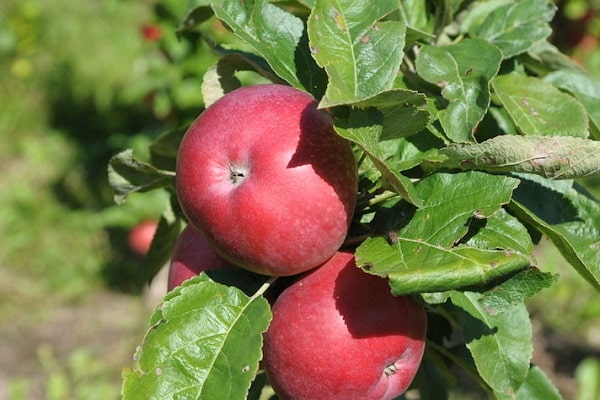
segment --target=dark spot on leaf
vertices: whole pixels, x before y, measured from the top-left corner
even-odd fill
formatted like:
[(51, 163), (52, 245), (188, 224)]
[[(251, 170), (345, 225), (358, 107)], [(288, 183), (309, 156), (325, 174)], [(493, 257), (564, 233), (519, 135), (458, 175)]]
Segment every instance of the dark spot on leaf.
[(484, 219), (486, 218), (482, 211), (480, 210), (475, 210), (472, 215), (473, 218), (478, 219)]
[(465, 168), (468, 169), (472, 169), (476, 164), (470, 160), (461, 160), (460, 162), (460, 166)]
[(389, 244), (396, 244), (398, 241), (398, 234), (394, 231), (389, 231), (387, 234), (387, 239)]

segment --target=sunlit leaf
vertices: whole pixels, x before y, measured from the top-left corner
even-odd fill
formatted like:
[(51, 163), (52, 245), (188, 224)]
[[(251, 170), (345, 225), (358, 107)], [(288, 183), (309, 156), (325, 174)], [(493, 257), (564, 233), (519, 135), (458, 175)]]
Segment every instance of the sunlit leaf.
[(338, 104), (347, 104), (366, 99), (392, 87), (402, 60), (406, 28), (403, 23), (391, 20), (382, 21), (383, 18), (398, 8), (398, 2), (394, 0), (382, 0), (375, 2), (358, 2), (347, 0), (317, 0), (308, 21), (309, 44), (314, 58), (321, 67), (325, 68), (329, 77), (329, 82), (320, 106), (326, 107)]
[(525, 380), (517, 392), (515, 396), (511, 396), (508, 398), (519, 400), (562, 400), (563, 397), (560, 394), (558, 390), (545, 373), (537, 366), (531, 366), (529, 371)]
[(263, 59), (255, 55), (239, 51), (235, 51), (220, 49), (222, 56), (215, 65), (209, 68), (204, 75), (201, 88), (205, 106), (209, 106), (225, 94), (235, 89), (239, 88), (242, 84), (235, 74), (239, 71), (254, 71), (275, 83), (283, 83), (269, 67)]
[(544, 81), (548, 82), (559, 88), (567, 91), (571, 93), (582, 103), (589, 115), (590, 120), (594, 128), (593, 132), (596, 140), (600, 139), (600, 102), (597, 100), (600, 99), (600, 81), (581, 71), (576, 69), (563, 69), (552, 72), (544, 77)]
[(483, 293), (479, 301), (488, 314), (495, 315), (510, 310), (512, 306), (522, 303), (527, 298), (532, 296), (543, 289), (551, 286), (557, 282), (558, 276), (543, 272), (533, 267), (519, 272), (506, 281), (490, 290)]
[(488, 109), (491, 97), (489, 87), (490, 80), (497, 74), (502, 57), (501, 53), (497, 47), (483, 40), (475, 39), (466, 39), (456, 44), (447, 46), (423, 46), (416, 61), (417, 71), (422, 78), (442, 88), (442, 95), (449, 103), (439, 114), (439, 118), (446, 135), (453, 141), (458, 142), (473, 141), (474, 131)]
[(477, 247), (486, 241), (462, 244), (464, 239), (475, 240), (478, 232), (470, 230), (471, 221), (490, 219), (510, 200), (512, 192), (519, 182), (514, 178), (469, 172), (461, 174), (438, 173), (422, 180), (416, 188), (423, 203), (419, 209), (415, 210), (402, 203), (379, 211), (374, 221), (378, 231), (384, 235), (368, 238), (357, 248), (356, 255), (358, 265), (368, 272), (389, 277), (392, 290), (395, 294), (444, 291), (452, 289), (486, 285), (527, 267), (530, 261), (526, 255), (520, 253), (521, 245), (516, 246), (512, 238), (497, 232), (493, 233), (497, 241), (489, 248)]
[(244, 400), (257, 371), (261, 356), (262, 334), (266, 331), (271, 317), (269, 305), (262, 296), (247, 297), (240, 289), (215, 283), (203, 275), (188, 281), (168, 294), (151, 318), (151, 326), (135, 356), (136, 366), (124, 371), (123, 400), (144, 400), (174, 398), (197, 399), (234, 399)]
[(505, 75), (501, 75), (492, 80), (492, 86), (494, 94), (498, 100), (505, 108), (517, 126), (521, 133), (528, 135), (567, 136), (588, 137), (588, 117), (585, 109), (574, 97), (561, 91), (549, 83), (538, 78), (515, 73)]
[(509, 58), (524, 52), (537, 42), (541, 41), (551, 34), (552, 30), (549, 24), (555, 14), (556, 6), (549, 0), (530, 0), (528, 1), (515, 1), (495, 8), (480, 25), (469, 33), (487, 40), (498, 46), (502, 51), (504, 58)]
[(439, 153), (449, 158), (441, 164), (450, 168), (473, 169), (494, 172), (518, 172), (535, 174), (552, 179), (569, 179), (580, 178), (600, 174), (600, 142), (576, 137), (564, 136), (541, 136), (535, 135), (525, 136), (501, 135), (478, 144), (453, 144), (447, 147), (440, 149)]
[(299, 18), (288, 12), (265, 0), (244, 1), (240, 0), (225, 0), (212, 3), (215, 15), (232, 29), (234, 33), (260, 54), (280, 77), (295, 87), (301, 88), (313, 93), (322, 91), (318, 88), (323, 82), (322, 74), (311, 57), (309, 49), (306, 43), (307, 39), (303, 21)]
[(480, 375), (492, 389), (502, 395), (514, 395), (525, 381), (528, 374), (533, 351), (531, 322), (526, 307), (524, 303), (514, 305), (503, 313), (491, 315), (483, 308), (480, 302), (481, 294), (470, 292), (455, 292), (451, 294), (452, 303), (466, 312), (466, 315), (458, 315), (463, 329), (467, 346), (472, 355)]

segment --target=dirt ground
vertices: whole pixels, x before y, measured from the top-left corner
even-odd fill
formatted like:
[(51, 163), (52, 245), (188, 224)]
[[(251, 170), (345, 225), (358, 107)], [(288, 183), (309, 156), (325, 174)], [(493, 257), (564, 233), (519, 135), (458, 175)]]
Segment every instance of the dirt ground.
[[(69, 394), (69, 399), (88, 400), (77, 395), (76, 385), (87, 384), (89, 389), (98, 384), (92, 381), (99, 381), (103, 389), (112, 388), (115, 393), (109, 398), (118, 399), (121, 381), (121, 372), (124, 367), (131, 365), (133, 353), (143, 337), (149, 316), (164, 294), (166, 286), (165, 271), (161, 271), (153, 286), (141, 296), (129, 295), (103, 290), (95, 292), (83, 301), (56, 305), (40, 315), (33, 309), (29, 312), (15, 314), (11, 321), (0, 326), (0, 400), (49, 400), (56, 391), (49, 388), (49, 379), (63, 379), (62, 384), (70, 387), (64, 388)], [(12, 388), (16, 382), (23, 382), (27, 387), (15, 394)], [(89, 368), (89, 371), (73, 371), (74, 368)], [(84, 360), (77, 362), (74, 358), (78, 356)], [(69, 400), (61, 398), (55, 400)]]
[(100, 292), (82, 304), (67, 304), (58, 306), (48, 315), (35, 324), (15, 319), (15, 323), (0, 328), (0, 400), (13, 400), (9, 395), (9, 382), (19, 379), (26, 379), (28, 388), (27, 399), (46, 399), (46, 383), (49, 375), (59, 373), (58, 366), (46, 365), (42, 364), (65, 363), (69, 355), (83, 349), (100, 363), (108, 368), (114, 368), (114, 376), (102, 378), (116, 382), (120, 381), (120, 369), (130, 360), (143, 328), (143, 317), (147, 312), (139, 298), (107, 292)]

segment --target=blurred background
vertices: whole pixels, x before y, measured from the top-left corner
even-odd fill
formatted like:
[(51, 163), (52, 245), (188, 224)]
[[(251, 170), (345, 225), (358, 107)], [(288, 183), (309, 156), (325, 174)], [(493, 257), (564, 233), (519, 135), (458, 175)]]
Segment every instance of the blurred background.
[[(70, 0), (3, 0), (0, 4), (0, 400), (43, 399), (120, 399), (121, 369), (131, 363), (133, 354), (143, 335), (155, 301), (144, 281), (144, 255), (127, 241), (133, 228), (146, 221), (156, 221), (164, 209), (167, 196), (159, 191), (129, 198), (125, 205), (115, 206), (107, 180), (106, 166), (112, 154), (131, 147), (138, 158), (145, 159), (149, 143), (162, 131), (187, 125), (203, 107), (200, 87), (202, 74), (217, 58), (208, 47), (190, 38), (177, 38), (174, 32), (188, 4), (183, 0), (103, 0), (74, 2)], [(541, 269), (561, 273), (560, 283), (529, 300), (536, 337), (535, 359), (554, 380), (566, 399), (599, 400), (600, 388), (600, 296), (575, 273), (552, 248), (541, 243), (538, 249)], [(562, 0), (555, 24), (554, 43), (600, 79), (600, 1)], [(203, 28), (218, 36), (223, 28), (209, 21)]]

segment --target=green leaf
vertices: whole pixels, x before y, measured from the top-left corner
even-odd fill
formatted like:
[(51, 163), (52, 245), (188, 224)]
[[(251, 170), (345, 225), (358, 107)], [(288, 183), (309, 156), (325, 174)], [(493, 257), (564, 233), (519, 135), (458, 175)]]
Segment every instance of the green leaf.
[(600, 99), (600, 81), (594, 79), (589, 75), (582, 71), (574, 69), (562, 69), (551, 73), (545, 76), (543, 80), (561, 89), (569, 92), (577, 98), (585, 108), (588, 114), (593, 127), (593, 132), (596, 139), (600, 139), (600, 102), (597, 100)]
[(517, 1), (494, 8), (483, 22), (470, 32), (473, 35), (489, 41), (500, 48), (505, 58), (509, 58), (525, 52), (536, 43), (548, 37), (553, 32), (549, 24), (555, 14), (556, 6), (549, 0), (530, 0), (528, 1)]
[(213, 2), (210, 0), (189, 0), (187, 5), (187, 9), (184, 17), (178, 29), (180, 30), (191, 29), (208, 19), (213, 15), (210, 5)]
[(232, 29), (235, 34), (260, 54), (280, 77), (295, 87), (304, 89), (312, 93), (319, 92), (319, 87), (323, 80), (306, 44), (307, 39), (303, 23), (301, 19), (274, 5), (265, 0), (246, 1), (238, 0), (226, 0), (218, 2), (213, 2), (212, 5), (215, 15)]
[(502, 54), (497, 47), (483, 40), (475, 39), (466, 39), (456, 44), (447, 46), (422, 46), (416, 61), (417, 72), (425, 80), (441, 87), (443, 97), (449, 102), (446, 108), (439, 112), (439, 119), (448, 138), (456, 142), (473, 141), (474, 131), (488, 109), (491, 97), (489, 87), (489, 82), (498, 72), (502, 58)]
[(365, 153), (381, 174), (384, 181), (384, 185), (389, 187), (407, 201), (418, 206), (422, 203), (415, 191), (414, 187), (410, 179), (399, 172), (391, 168), (385, 160), (389, 157), (386, 153), (386, 147), (391, 147), (383, 142), (381, 137), (383, 132), (383, 116), (377, 111), (373, 109), (352, 109), (348, 118), (336, 120), (334, 128), (339, 135), (357, 144)]
[(378, 212), (374, 221), (377, 231), (384, 235), (368, 238), (356, 250), (357, 264), (369, 273), (389, 277), (392, 292), (396, 295), (421, 292), (437, 292), (473, 286), (482, 286), (507, 277), (531, 264), (528, 257), (518, 251), (523, 247), (515, 246), (513, 239), (507, 235), (495, 234), (493, 246), (488, 249), (461, 243), (465, 238), (473, 240), (477, 233), (469, 228), (472, 221), (492, 217), (510, 200), (512, 192), (519, 182), (513, 178), (475, 172), (457, 174), (436, 173), (422, 180), (416, 188), (418, 194), (423, 200), (422, 207), (416, 210), (409, 208), (401, 202), (396, 205)]
[(572, 96), (561, 91), (552, 85), (538, 78), (523, 75), (516, 73), (498, 76), (492, 80), (493, 91), (498, 100), (506, 109), (517, 126), (520, 132), (526, 135), (566, 136), (588, 137), (588, 119), (586, 111), (582, 105)]
[(377, 95), (366, 100), (353, 104), (354, 107), (361, 108), (367, 108), (372, 107), (377, 109), (381, 113), (382, 119), (382, 127), (381, 140), (386, 140), (403, 137), (411, 136), (421, 131), (427, 126), (430, 116), (427, 106), (427, 99), (425, 95), (415, 91), (403, 89), (393, 89), (393, 90), (382, 92)]
[(219, 49), (222, 56), (214, 65), (207, 70), (203, 77), (202, 86), (202, 91), (205, 107), (209, 106), (225, 94), (242, 86), (240, 80), (236, 77), (235, 73), (239, 71), (253, 71), (274, 82), (283, 83), (268, 66), (263, 59), (255, 55), (239, 51)]
[(509, 397), (518, 400), (562, 400), (562, 397), (557, 389), (552, 382), (540, 368), (532, 365), (525, 380), (517, 392), (515, 396)]
[(245, 399), (258, 369), (258, 364), (261, 357), (262, 335), (267, 329), (271, 316), (268, 302), (262, 297), (257, 295), (249, 297), (238, 289), (213, 282), (203, 273), (198, 277), (187, 281), (180, 287), (169, 293), (151, 317), (151, 326), (136, 354), (137, 366), (124, 371), (123, 400), (143, 400), (173, 398), (198, 399)]
[[(519, 182), (516, 178), (496, 175), (491, 175), (479, 172), (454, 173), (435, 173), (421, 180), (417, 186), (417, 192), (424, 201), (422, 207), (416, 211), (408, 223), (401, 227), (400, 233), (407, 233), (407, 237), (445, 247), (449, 247), (459, 242), (469, 231), (469, 222), (473, 220), (489, 218), (500, 210), (503, 204), (507, 204), (510, 200), (512, 192)], [(401, 211), (396, 206), (381, 216), (390, 225), (385, 225), (386, 230), (393, 230), (396, 222), (390, 219), (388, 215)], [(406, 207), (399, 203), (398, 207)]]
[[(399, 9), (405, 21), (408, 28), (413, 31), (416, 35), (421, 36), (424, 34), (428, 36), (434, 36), (426, 32), (431, 32), (433, 16), (427, 10), (428, 5), (426, 0), (406, 0), (399, 3)], [(409, 32), (407, 32), (408, 37)]]
[(558, 48), (547, 40), (535, 43), (525, 54), (523, 54), (519, 57), (526, 69), (532, 71), (531, 75), (542, 76), (544, 77), (548, 74), (558, 70), (569, 70), (573, 69), (580, 70), (581, 66), (576, 61), (560, 51)]
[(180, 128), (178, 129), (172, 129), (162, 133), (152, 142), (149, 149), (152, 165), (159, 167), (163, 170), (172, 171), (176, 171), (176, 161), (179, 145), (188, 128)]
[(480, 1), (471, 3), (459, 20), (461, 32), (465, 34), (471, 32), (475, 32), (480, 29), (482, 25), (492, 12), (499, 7), (514, 4), (514, 0), (490, 0), (486, 1)]
[(522, 220), (530, 224), (550, 239), (565, 258), (578, 272), (582, 276), (596, 288), (600, 290), (600, 202), (576, 191), (568, 181), (552, 181), (534, 176), (522, 176), (521, 183), (515, 191), (513, 199), (510, 205), (511, 210)]
[(156, 189), (163, 188), (174, 188), (174, 173), (171, 171), (160, 170), (149, 164), (138, 160), (133, 155), (133, 151), (128, 149), (112, 157), (108, 166), (108, 180), (113, 190), (115, 203), (120, 204), (124, 203), (128, 195), (135, 192), (145, 192)]
[(548, 273), (544, 273), (534, 267), (532, 267), (523, 271), (519, 272), (506, 281), (495, 287), (483, 293), (479, 301), (488, 314), (493, 315), (508, 311), (513, 306), (523, 303), (525, 299), (532, 296), (541, 290), (549, 287), (557, 282), (559, 276)]
[(320, 104), (321, 107), (354, 103), (371, 97), (382, 91), (391, 89), (402, 61), (406, 27), (402, 22), (381, 20), (398, 8), (398, 2), (394, 0), (382, 0), (375, 2), (358, 2), (347, 0), (317, 0), (308, 21), (309, 44), (314, 58), (321, 67), (325, 68), (329, 81), (325, 94)]
[(566, 136), (540, 136), (536, 135), (526, 136), (501, 135), (478, 144), (453, 144), (438, 151), (441, 154), (449, 158), (440, 165), (450, 168), (460, 168), (466, 170), (481, 170), (493, 172), (516, 172), (536, 174), (551, 179), (569, 179), (580, 178), (600, 174), (600, 142), (582, 138)]
[(468, 348), (472, 355), (479, 374), (492, 389), (497, 393), (504, 396), (514, 396), (527, 378), (533, 349), (531, 324), (525, 304), (521, 303), (513, 306), (503, 313), (491, 315), (483, 308), (480, 301), (482, 295), (471, 292), (454, 292), (450, 293), (453, 304), (465, 311), (466, 315), (458, 314), (464, 333)]
[(502, 243), (505, 248), (511, 249), (524, 254), (531, 254), (533, 251), (533, 243), (528, 230), (518, 219), (511, 215), (503, 208), (502, 208), (486, 219), (471, 219), (469, 226), (469, 232), (463, 241), (466, 245), (488, 249), (496, 247), (498, 243)]
[(147, 266), (148, 282), (151, 282), (152, 280), (160, 270), (170, 259), (182, 228), (182, 222), (181, 218), (177, 217), (174, 212), (170, 201), (160, 217), (159, 222), (146, 258)]
[(389, 277), (391, 290), (394, 295), (401, 295), (425, 292), (440, 292), (456, 289), (464, 289), (474, 287), (484, 287), (496, 281), (504, 279), (517, 271), (527, 267), (530, 263), (527, 257), (518, 253), (508, 251), (480, 249), (463, 245), (451, 248), (436, 246), (426, 242), (422, 243), (417, 240), (398, 237), (395, 241), (396, 246), (393, 254), (389, 249), (389, 244), (379, 238), (366, 240), (357, 250), (357, 256), (361, 267), (367, 272)]

